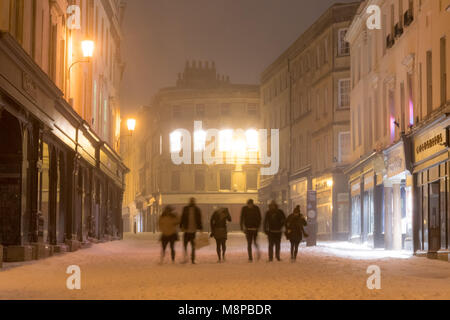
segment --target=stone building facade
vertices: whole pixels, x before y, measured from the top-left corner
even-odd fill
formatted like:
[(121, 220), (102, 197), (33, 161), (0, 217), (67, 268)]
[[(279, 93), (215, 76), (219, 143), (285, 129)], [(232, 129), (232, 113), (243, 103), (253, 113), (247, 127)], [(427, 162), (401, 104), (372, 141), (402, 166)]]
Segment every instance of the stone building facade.
[(318, 235), (322, 238), (345, 239), (349, 232), (347, 217), (348, 208), (347, 181), (342, 169), (349, 164), (350, 128), (350, 53), (345, 37), (348, 28), (360, 3), (334, 4), (273, 63), (262, 74), (261, 95), (265, 128), (280, 128), (280, 170), (278, 175), (264, 178), (261, 182), (260, 199), (264, 205), (275, 199), (285, 211), (291, 211), (298, 204), (306, 213), (306, 199), (308, 191), (316, 191), (318, 204)]
[[(431, 256), (448, 258), (449, 240), (449, 181), (448, 116), (450, 82), (448, 78), (450, 71), (449, 63), (450, 1), (389, 0), (385, 1), (363, 1), (346, 39), (350, 42), (352, 60), (352, 91), (351, 95), (352, 143), (352, 164), (348, 169), (352, 208), (351, 213), (351, 238), (377, 248), (404, 249)], [(376, 4), (381, 10), (380, 15), (381, 29), (369, 30), (366, 25), (369, 15), (366, 8)]]
[[(214, 62), (187, 62), (183, 73), (179, 74), (176, 86), (160, 90), (153, 99), (150, 106), (142, 108), (137, 118), (137, 130), (130, 141), (134, 173), (129, 176), (127, 186), (132, 185), (130, 195), (127, 190), (124, 213), (128, 231), (156, 231), (158, 218), (164, 207), (170, 205), (174, 207), (179, 215), (191, 197), (195, 197), (203, 213), (204, 230), (209, 230), (209, 219), (216, 207), (228, 207), (232, 216), (231, 230), (239, 230), (240, 211), (250, 197), (258, 202), (258, 190), (260, 178), (259, 162), (248, 161), (250, 154), (246, 152), (243, 157), (232, 156), (231, 161), (224, 160), (224, 164), (207, 164), (200, 153), (201, 164), (195, 164), (196, 152), (202, 152), (202, 133), (198, 132), (214, 129), (226, 132), (234, 129), (235, 134), (229, 136), (231, 144), (223, 148), (217, 146), (223, 142), (213, 140), (216, 147), (216, 155), (220, 154), (226, 159), (242, 141), (246, 141), (245, 133), (249, 130), (258, 130), (262, 128), (259, 101), (259, 87), (255, 85), (246, 85), (232, 84), (229, 78), (218, 74)], [(189, 157), (192, 164), (175, 165), (172, 159), (172, 152), (180, 153), (177, 144), (182, 142), (173, 134), (179, 129), (183, 129), (190, 133), (192, 139), (189, 144), (193, 154)], [(201, 129), (194, 127), (194, 121), (201, 122)], [(236, 135), (238, 129), (242, 129), (243, 136)], [(206, 140), (206, 147), (211, 144)], [(133, 146), (140, 146), (139, 151)], [(221, 140), (220, 135), (215, 138)]]
[[(120, 26), (124, 5), (121, 1), (82, 0), (78, 1), (48, 1), (0, 0), (0, 233), (0, 243), (4, 248), (4, 260), (10, 262), (42, 258), (66, 250), (74, 251), (84, 244), (106, 239), (120, 239), (122, 232), (121, 207), (126, 169), (117, 153), (120, 116), (118, 101), (118, 85), (121, 79), (122, 65), (119, 52), (121, 39)], [(79, 5), (81, 18), (80, 29), (71, 29), (68, 23), (70, 16), (67, 9), (69, 5)], [(96, 46), (93, 57), (89, 61), (82, 58), (81, 40), (92, 39)]]

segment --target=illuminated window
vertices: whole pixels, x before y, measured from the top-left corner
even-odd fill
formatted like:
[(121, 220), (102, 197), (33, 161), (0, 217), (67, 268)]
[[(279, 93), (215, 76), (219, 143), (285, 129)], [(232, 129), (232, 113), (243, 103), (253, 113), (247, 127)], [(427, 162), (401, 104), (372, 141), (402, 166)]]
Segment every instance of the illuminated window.
[(177, 131), (174, 132), (170, 134), (170, 147), (171, 153), (177, 153), (181, 152), (182, 148), (182, 142), (181, 144), (182, 137), (181, 132)]
[(229, 170), (221, 170), (220, 173), (220, 190), (231, 190), (231, 171)]
[(194, 134), (194, 152), (202, 152), (205, 150), (206, 138), (206, 132), (202, 130), (198, 131), (197, 130)]
[(257, 152), (259, 149), (259, 136), (257, 131), (255, 130), (248, 130), (246, 133), (246, 137), (247, 147), (248, 151), (253, 152)]
[(223, 130), (219, 132), (219, 151), (222, 152), (229, 152), (232, 150), (233, 140), (233, 131), (231, 130)]
[(259, 189), (257, 187), (258, 174), (257, 170), (249, 170), (246, 175), (246, 178), (247, 190), (255, 190)]

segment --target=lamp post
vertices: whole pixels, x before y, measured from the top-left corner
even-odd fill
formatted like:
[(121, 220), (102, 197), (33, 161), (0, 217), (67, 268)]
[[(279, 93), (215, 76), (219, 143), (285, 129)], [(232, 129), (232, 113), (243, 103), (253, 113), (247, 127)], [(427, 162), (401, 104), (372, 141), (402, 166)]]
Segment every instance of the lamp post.
[(81, 63), (90, 63), (94, 53), (95, 47), (94, 41), (90, 40), (83, 40), (81, 43), (81, 47), (84, 60), (80, 60), (73, 62), (70, 66), (68, 71), (69, 83), (69, 100), (71, 97), (71, 71), (74, 66)]

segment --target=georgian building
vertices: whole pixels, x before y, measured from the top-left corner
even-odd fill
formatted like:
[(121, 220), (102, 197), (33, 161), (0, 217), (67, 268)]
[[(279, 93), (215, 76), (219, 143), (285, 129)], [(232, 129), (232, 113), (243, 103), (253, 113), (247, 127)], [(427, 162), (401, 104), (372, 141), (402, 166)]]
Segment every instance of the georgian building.
[[(352, 139), (352, 164), (347, 171), (352, 202), (351, 219), (351, 232), (353, 240), (367, 243), (376, 248), (404, 249), (431, 256), (448, 258), (449, 240), (449, 160), (448, 128), (450, 123), (448, 118), (450, 82), (448, 78), (450, 71), (449, 63), (450, 1), (416, 0), (398, 0), (378, 1), (363, 1), (346, 39), (350, 42), (352, 59), (352, 88), (351, 99)], [(368, 29), (366, 23), (370, 16), (366, 8), (376, 4), (381, 10), (380, 15), (381, 29)]]
[[(171, 204), (179, 215), (186, 204), (194, 197), (203, 213), (204, 230), (209, 230), (209, 219), (217, 207), (227, 207), (232, 217), (231, 230), (239, 230), (240, 210), (250, 198), (258, 203), (258, 190), (260, 178), (260, 168), (259, 161), (251, 161), (252, 157), (259, 157), (248, 150), (251, 143), (258, 145), (258, 137), (252, 135), (249, 142), (248, 130), (254, 133), (262, 128), (259, 101), (259, 87), (255, 85), (243, 85), (230, 83), (229, 78), (218, 74), (214, 62), (187, 62), (183, 73), (179, 74), (176, 86), (160, 90), (153, 99), (150, 106), (142, 108), (137, 117), (137, 130), (129, 140), (131, 149), (122, 149), (135, 170), (127, 178), (127, 193), (124, 205), (124, 222), (128, 231), (144, 232), (157, 230), (156, 223), (164, 207)], [(203, 154), (211, 145), (215, 159), (223, 159), (223, 163), (207, 163)], [(172, 153), (188, 155), (189, 163), (175, 164), (172, 158)], [(186, 148), (180, 148), (186, 142), (178, 134), (182, 129), (191, 137)], [(209, 141), (205, 134), (210, 129), (219, 131), (218, 135), (213, 137)], [(201, 123), (201, 127), (194, 128), (194, 122)]]
[(342, 169), (349, 163), (350, 131), (349, 97), (350, 89), (350, 51), (345, 39), (346, 33), (360, 3), (334, 4), (274, 62), (262, 74), (261, 94), (265, 128), (280, 128), (280, 172), (274, 176), (264, 177), (261, 182), (260, 199), (264, 205), (275, 199), (285, 211), (292, 211), (296, 205), (300, 205), (304, 214), (306, 210), (308, 191), (317, 191), (318, 235), (322, 238), (346, 238), (349, 232), (347, 215), (348, 207), (347, 181)]
[[(9, 262), (43, 258), (57, 252), (77, 250), (82, 244), (100, 240), (121, 238), (122, 230), (121, 210), (124, 185), (124, 176), (127, 170), (118, 154), (120, 111), (118, 103), (118, 87), (121, 77), (123, 66), (120, 56), (121, 33), (120, 28), (124, 6), (123, 1), (95, 0), (65, 1), (0, 0), (0, 232), (0, 245), (4, 246), (4, 260)], [(93, 54), (81, 49), (94, 49)]]

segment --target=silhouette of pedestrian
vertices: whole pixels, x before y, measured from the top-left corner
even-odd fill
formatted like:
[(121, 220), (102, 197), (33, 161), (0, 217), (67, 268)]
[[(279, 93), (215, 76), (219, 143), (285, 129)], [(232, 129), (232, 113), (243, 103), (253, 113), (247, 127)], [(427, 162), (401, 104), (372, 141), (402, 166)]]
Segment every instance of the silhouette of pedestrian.
[(187, 263), (188, 259), (188, 254), (187, 252), (188, 248), (188, 244), (191, 244), (191, 260), (192, 264), (195, 264), (195, 240), (197, 231), (203, 231), (201, 210), (197, 207), (195, 198), (191, 198), (188, 206), (184, 207), (181, 219), (180, 228), (184, 233), (183, 242), (184, 248), (185, 258), (183, 263)]
[(159, 228), (161, 232), (161, 239), (162, 247), (161, 258), (160, 263), (162, 264), (164, 261), (167, 246), (170, 244), (171, 255), (172, 263), (176, 262), (175, 261), (175, 242), (179, 240), (178, 229), (179, 220), (177, 216), (172, 207), (167, 206), (164, 210), (159, 220)]
[(247, 242), (248, 246), (248, 252), (249, 262), (253, 262), (253, 257), (252, 248), (254, 243), (257, 250), (257, 259), (260, 260), (260, 250), (257, 241), (258, 232), (261, 225), (261, 215), (259, 207), (254, 205), (254, 201), (251, 199), (247, 201), (247, 206), (244, 206), (241, 211), (240, 224), (241, 229), (246, 235)]
[(285, 215), (282, 210), (279, 209), (275, 201), (271, 201), (273, 202), (269, 206), (269, 210), (266, 214), (264, 221), (264, 230), (268, 237), (269, 243), (269, 262), (273, 262), (273, 252), (275, 246), (276, 259), (281, 262), (281, 244), (282, 230), (286, 220)]
[(291, 262), (295, 262), (297, 260), (298, 250), (300, 244), (303, 239), (303, 235), (307, 236), (304, 230), (304, 227), (307, 226), (307, 222), (303, 215), (301, 214), (301, 210), (300, 206), (297, 206), (292, 214), (287, 218), (286, 223), (286, 235), (287, 239), (291, 242)]
[(227, 234), (227, 222), (232, 222), (231, 216), (227, 208), (222, 208), (216, 211), (215, 211), (211, 218), (210, 225), (211, 223), (211, 237), (215, 237), (217, 248), (218, 262), (220, 263), (225, 261), (226, 248)]

